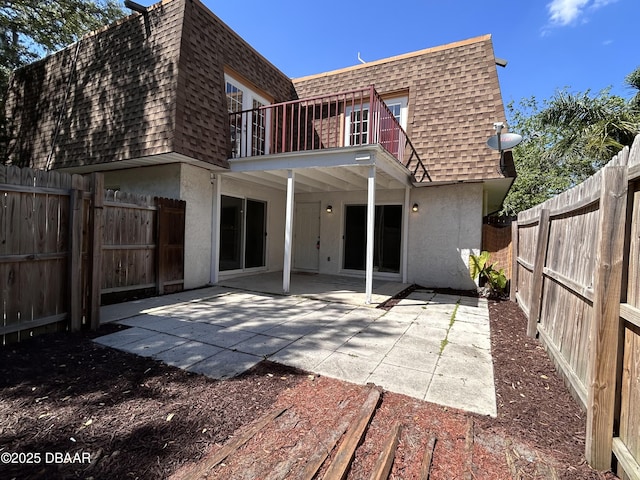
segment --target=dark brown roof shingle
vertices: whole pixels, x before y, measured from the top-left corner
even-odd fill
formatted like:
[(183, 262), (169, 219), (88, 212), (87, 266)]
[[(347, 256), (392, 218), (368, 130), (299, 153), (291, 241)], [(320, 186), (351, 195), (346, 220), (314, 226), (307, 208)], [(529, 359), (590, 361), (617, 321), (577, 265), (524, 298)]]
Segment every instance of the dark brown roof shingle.
[(228, 167), (230, 141), (224, 80), (225, 69), (262, 91), (275, 102), (339, 92), (374, 85), (381, 95), (408, 91), (409, 103), (408, 134), (434, 181), (472, 181), (502, 177), (498, 170), (499, 155), (485, 146), (486, 139), (493, 134), (492, 122), (505, 120), (490, 35), (321, 74), (291, 80), (256, 51), (197, 0), (165, 0), (150, 8), (146, 17), (134, 14), (111, 26), (84, 37), (81, 42), (16, 71), (12, 79), (6, 109), (14, 138), (10, 145), (10, 162), (44, 169), (51, 153), (52, 169), (102, 164), (174, 152), (221, 167)]
[(373, 85), (381, 95), (401, 91), (408, 92), (409, 102), (407, 133), (426, 167), (433, 181), (472, 181), (503, 177), (498, 171), (499, 155), (486, 146), (486, 139), (494, 133), (493, 122), (506, 120), (500, 92), (491, 38), (487, 35), (468, 40), (415, 52), (330, 72), (294, 79), (294, 84), (300, 98), (348, 90)]

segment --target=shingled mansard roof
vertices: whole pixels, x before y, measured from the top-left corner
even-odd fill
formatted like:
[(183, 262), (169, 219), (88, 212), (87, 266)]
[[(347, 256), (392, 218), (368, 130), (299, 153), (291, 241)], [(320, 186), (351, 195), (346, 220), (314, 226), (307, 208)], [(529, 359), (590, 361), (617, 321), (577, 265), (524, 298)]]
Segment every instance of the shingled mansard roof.
[(407, 131), (408, 135), (426, 166), (433, 181), (465, 181), (491, 179), (504, 177), (498, 172), (499, 154), (485, 146), (487, 138), (494, 133), (492, 123), (506, 120), (500, 91), (490, 34), (451, 44), (423, 50), (330, 72), (294, 79), (294, 84), (300, 97), (319, 95), (373, 85), (383, 95), (388, 92), (407, 92), (409, 105)]
[(227, 169), (230, 150), (224, 76), (226, 72), (238, 77), (275, 103), (299, 98), (323, 95), (373, 85), (381, 95), (396, 94), (409, 96), (407, 133), (435, 182), (472, 181), (504, 178), (498, 170), (499, 155), (485, 146), (486, 139), (493, 134), (493, 122), (505, 120), (504, 109), (499, 88), (491, 37), (485, 36), (307, 77), (291, 80), (256, 51), (197, 0), (166, 0), (149, 8), (146, 15), (135, 14), (85, 37), (79, 42), (15, 72), (12, 78), (6, 107), (13, 140), (10, 145), (10, 162), (41, 168), (115, 168), (119, 161), (143, 158), (170, 160), (191, 159)]

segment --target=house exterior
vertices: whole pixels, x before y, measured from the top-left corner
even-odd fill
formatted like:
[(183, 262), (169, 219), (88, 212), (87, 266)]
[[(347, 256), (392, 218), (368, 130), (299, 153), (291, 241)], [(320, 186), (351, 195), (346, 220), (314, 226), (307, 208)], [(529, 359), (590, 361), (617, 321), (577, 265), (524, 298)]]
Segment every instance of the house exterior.
[(490, 35), (298, 79), (289, 79), (197, 0), (165, 0), (83, 38), (77, 43), (15, 72), (10, 82), (6, 111), (11, 137), (9, 162), (17, 165), (79, 173), (104, 171), (106, 187), (186, 200), (185, 288), (194, 288), (233, 276), (272, 271), (283, 271), (283, 290), (288, 292), (291, 270), (362, 277), (370, 298), (372, 277), (437, 287), (474, 288), (468, 273), (468, 254), (480, 251), (483, 216), (498, 209), (515, 176), (512, 164), (501, 164), (501, 155), (485, 146), (495, 123), (506, 121)]

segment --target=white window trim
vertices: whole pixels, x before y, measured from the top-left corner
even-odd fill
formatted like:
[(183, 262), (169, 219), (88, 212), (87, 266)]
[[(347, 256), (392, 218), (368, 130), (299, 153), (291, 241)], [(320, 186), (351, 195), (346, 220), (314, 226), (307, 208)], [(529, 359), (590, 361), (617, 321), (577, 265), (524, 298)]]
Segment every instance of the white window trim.
[[(245, 84), (228, 74), (224, 72), (225, 88), (225, 96), (226, 94), (226, 86), (228, 82), (243, 92), (242, 111), (253, 110), (253, 101), (255, 100), (266, 106), (271, 105), (270, 101), (258, 94)], [(242, 150), (239, 154), (243, 157), (249, 156), (251, 145), (251, 136), (247, 134), (247, 130), (250, 126), (243, 122), (242, 129), (242, 138), (249, 141), (242, 142)], [(266, 111), (265, 126), (265, 155), (270, 152), (271, 109)]]
[[(265, 199), (232, 193), (221, 192), (220, 199), (225, 196), (243, 200), (242, 223), (242, 237), (241, 244), (242, 266), (241, 268), (226, 270), (219, 270), (219, 278), (228, 278), (244, 274), (261, 272), (269, 270), (268, 259), (269, 237), (268, 233), (269, 217), (269, 201)], [(265, 205), (265, 224), (266, 234), (264, 240), (264, 265), (255, 267), (245, 267), (246, 239), (246, 204), (247, 200), (264, 203)], [(217, 223), (220, 224), (221, 219), (218, 217)], [(220, 260), (218, 254), (218, 270)], [(220, 249), (219, 241), (217, 248)]]
[[(344, 141), (344, 146), (351, 146), (351, 113), (354, 111), (368, 111), (368, 122), (372, 121), (369, 102), (360, 104), (354, 105), (348, 105), (345, 109), (345, 118)], [(400, 105), (400, 124), (404, 131), (407, 132), (408, 108), (408, 96), (402, 96), (400, 97), (394, 97), (382, 100), (387, 106), (394, 105)], [(368, 144), (375, 143), (375, 136), (373, 139), (367, 136), (367, 141), (363, 144)]]
[(400, 105), (400, 124), (406, 133), (407, 128), (408, 112), (408, 96), (403, 96), (401, 97), (396, 97), (385, 99), (384, 101), (387, 106)]

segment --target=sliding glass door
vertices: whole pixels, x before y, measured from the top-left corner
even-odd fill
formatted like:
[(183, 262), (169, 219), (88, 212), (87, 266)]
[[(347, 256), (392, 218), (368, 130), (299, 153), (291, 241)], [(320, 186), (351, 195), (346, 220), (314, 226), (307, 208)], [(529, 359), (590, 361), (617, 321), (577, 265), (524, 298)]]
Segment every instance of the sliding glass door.
[(220, 233), (220, 258), (219, 271), (239, 270), (266, 266), (266, 202), (221, 195)]
[[(381, 272), (399, 273), (401, 260), (402, 205), (376, 205), (375, 210), (374, 241), (374, 270)], [(353, 270), (365, 270), (366, 252), (366, 205), (347, 205), (345, 209), (344, 257), (343, 268)]]

